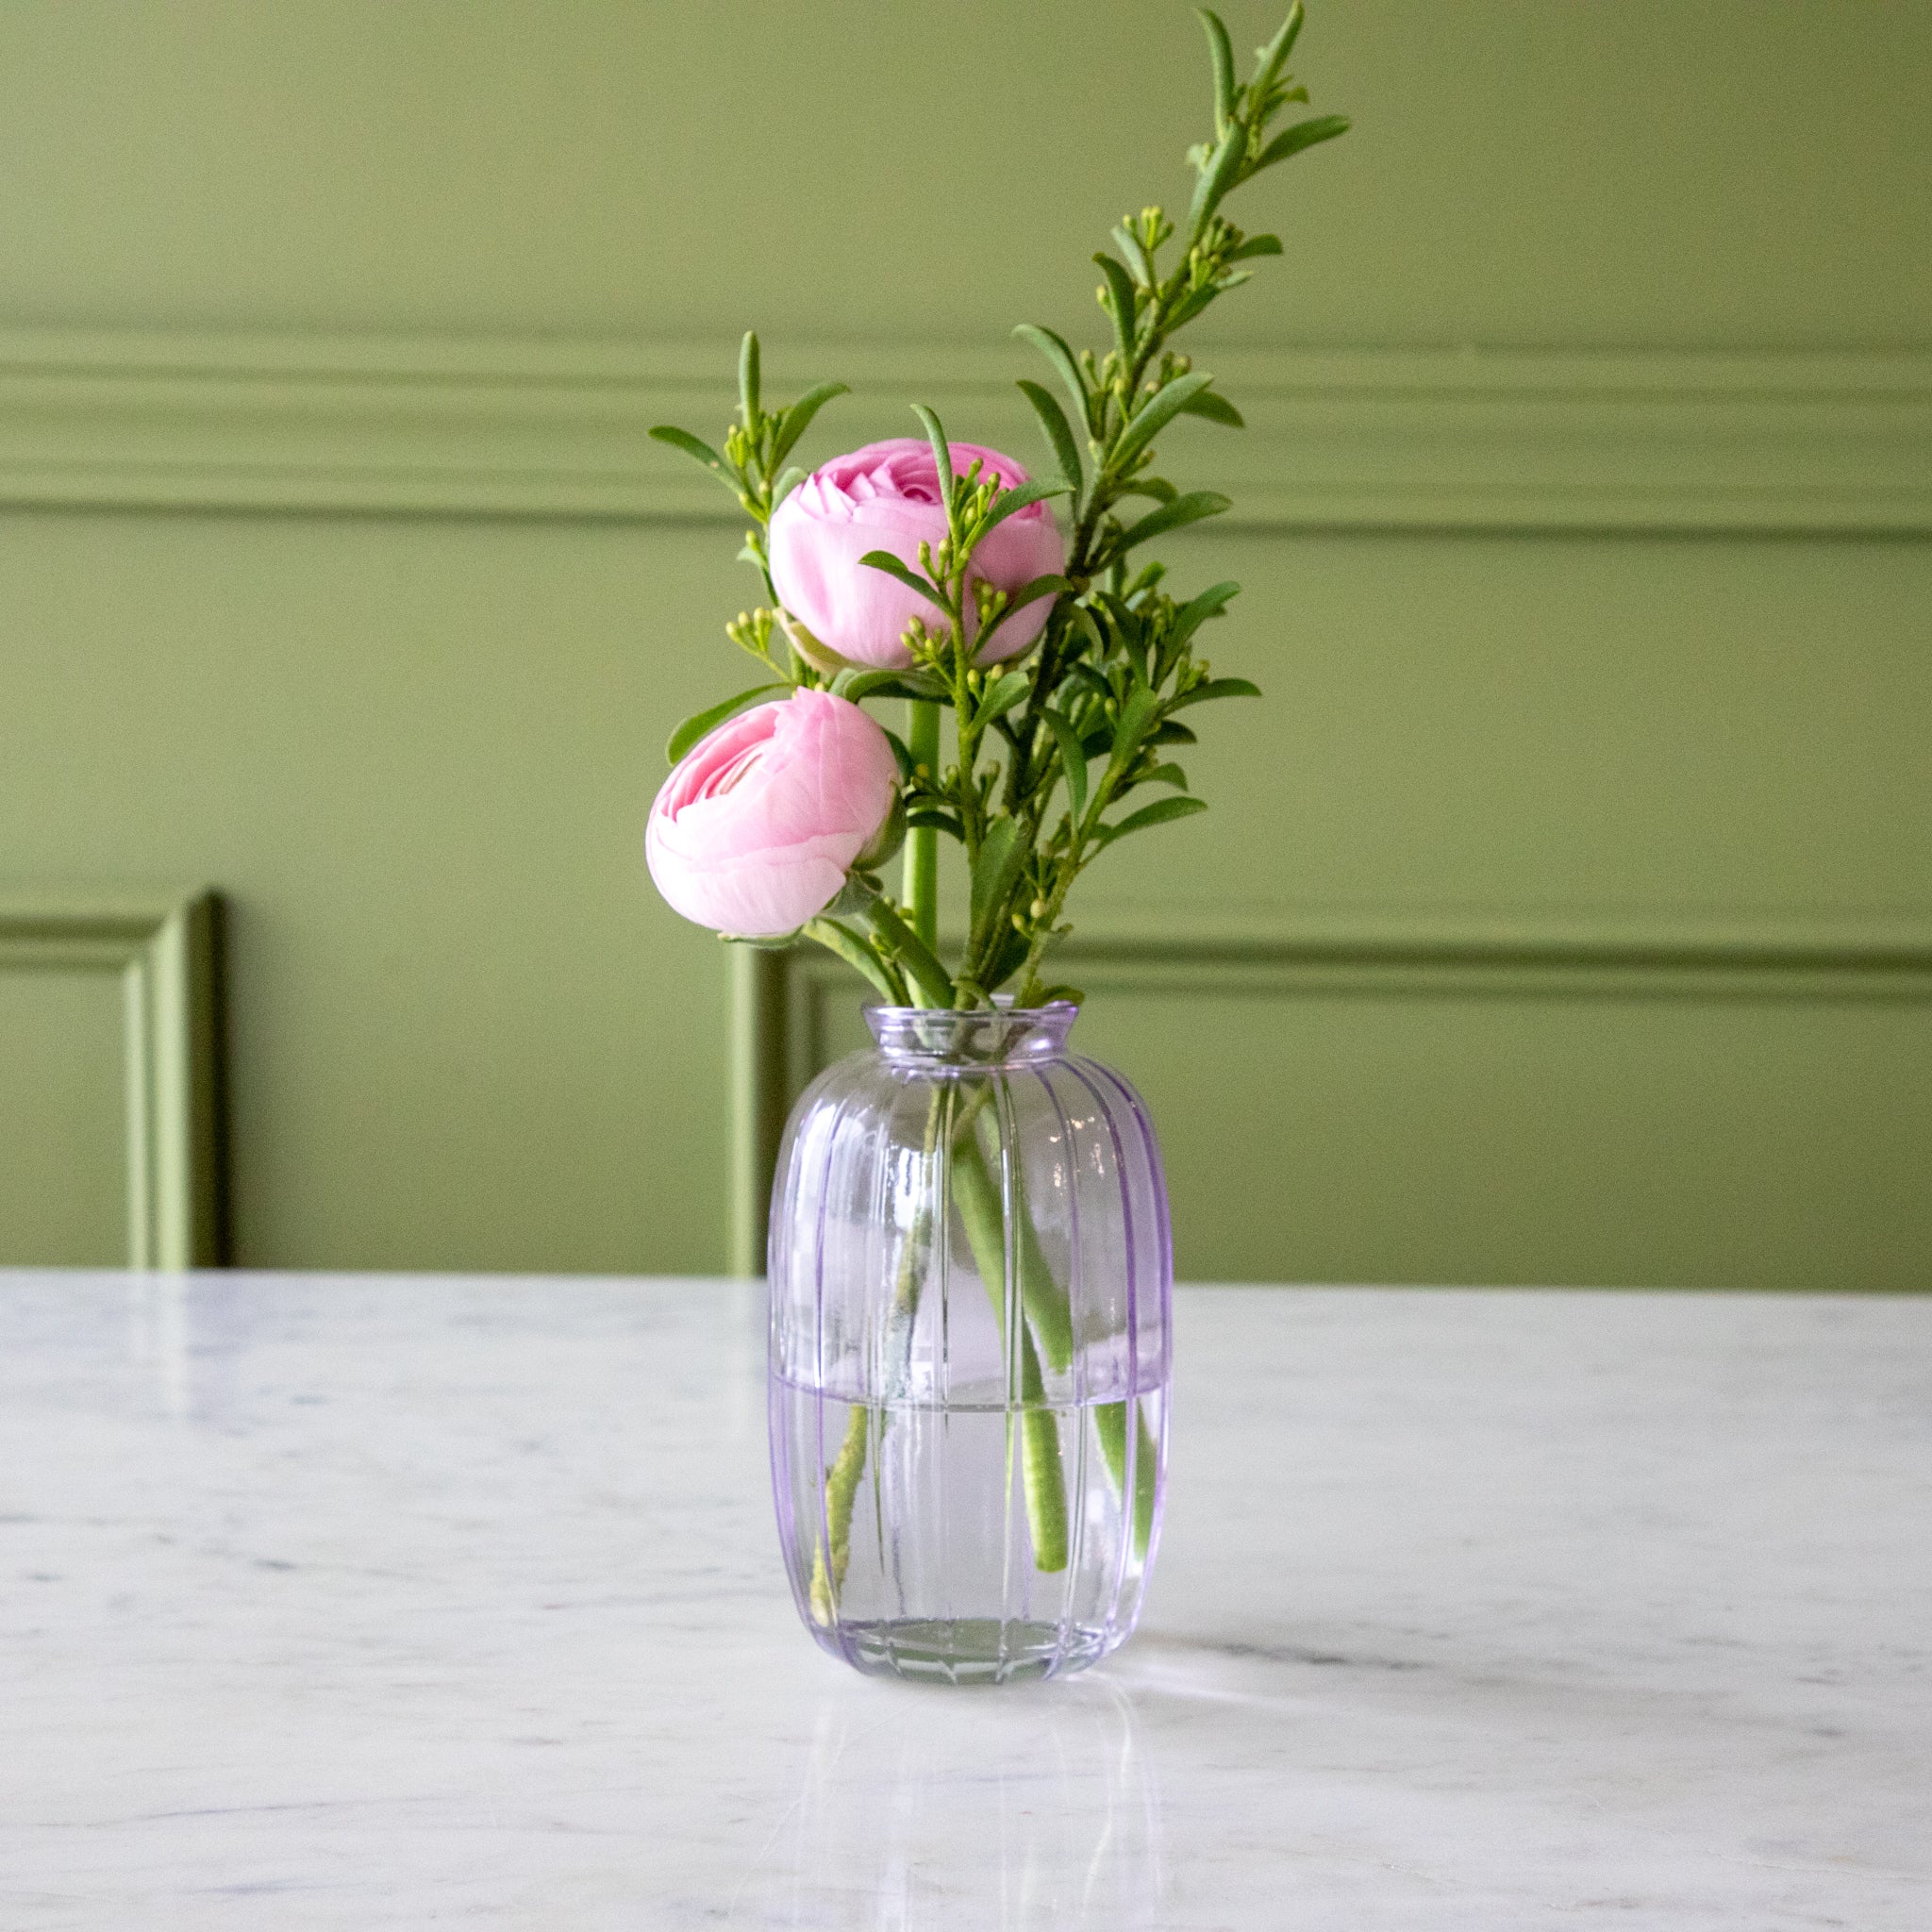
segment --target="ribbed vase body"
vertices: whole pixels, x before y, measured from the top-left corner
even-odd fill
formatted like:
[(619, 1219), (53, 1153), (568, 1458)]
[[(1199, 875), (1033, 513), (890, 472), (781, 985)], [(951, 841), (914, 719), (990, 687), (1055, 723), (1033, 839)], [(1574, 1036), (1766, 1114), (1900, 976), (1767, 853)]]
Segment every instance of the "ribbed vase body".
[(1119, 1074), (1066, 1050), (1074, 1008), (964, 1014), (875, 1008), (868, 1013), (877, 1046), (834, 1064), (803, 1095), (788, 1125), (774, 1194), (769, 1253), (771, 1449), (779, 1530), (799, 1611), (817, 1641), (861, 1670), (941, 1682), (994, 1682), (1077, 1670), (1118, 1645), (1133, 1629), (1159, 1529), (1170, 1363), (1171, 1245), (1164, 1178), (1155, 1136), (1140, 1099)]

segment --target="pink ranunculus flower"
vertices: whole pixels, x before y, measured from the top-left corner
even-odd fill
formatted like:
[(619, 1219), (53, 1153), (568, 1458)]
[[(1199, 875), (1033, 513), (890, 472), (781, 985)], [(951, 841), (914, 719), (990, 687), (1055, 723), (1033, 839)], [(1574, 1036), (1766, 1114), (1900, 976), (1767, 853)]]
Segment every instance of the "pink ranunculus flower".
[(854, 703), (821, 691), (800, 690), (788, 700), (760, 705), (726, 722), (701, 740), (675, 768), (653, 803), (646, 827), (646, 858), (653, 879), (672, 908), (701, 925), (748, 939), (788, 934), (823, 910), (842, 890), (848, 871), (890, 818), (898, 785), (898, 766), (884, 730)]
[[(937, 548), (947, 531), (934, 455), (925, 441), (895, 439), (872, 444), (827, 463), (796, 487), (775, 509), (769, 526), (770, 570), (779, 601), (820, 641), (852, 662), (881, 668), (904, 668), (911, 659), (900, 639), (915, 615), (938, 631), (945, 621), (936, 606), (889, 575), (859, 563), (867, 551), (888, 550), (917, 571), (922, 540)], [(1066, 552), (1048, 502), (1039, 502), (1012, 514), (988, 536), (975, 552), (971, 576), (1010, 592), (1037, 577), (1063, 571)], [(995, 632), (983, 661), (996, 661), (1016, 655), (1037, 640), (1053, 604), (1043, 597), (1014, 614)], [(998, 451), (955, 441), (948, 446), (956, 474), (964, 475), (975, 458), (1008, 489), (1029, 481), (1024, 468)], [(969, 639), (975, 624), (968, 602)]]

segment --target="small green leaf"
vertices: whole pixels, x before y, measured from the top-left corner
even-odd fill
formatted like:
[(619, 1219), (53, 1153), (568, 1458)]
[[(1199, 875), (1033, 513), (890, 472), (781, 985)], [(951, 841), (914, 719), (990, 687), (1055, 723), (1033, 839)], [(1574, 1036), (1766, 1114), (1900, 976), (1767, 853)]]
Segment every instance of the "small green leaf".
[(1190, 209), (1189, 228), (1196, 231), (1204, 225), (1234, 184), (1245, 157), (1247, 129), (1243, 125), (1236, 125), (1229, 127), (1200, 174)]
[(1124, 226), (1116, 225), (1111, 233), (1141, 287), (1152, 288), (1158, 279), (1153, 259), (1133, 233)]
[(1257, 65), (1249, 91), (1251, 100), (1260, 104), (1258, 125), (1264, 127), (1281, 103), (1284, 92), (1281, 87), (1282, 70), (1302, 28), (1304, 17), (1301, 0), (1294, 0), (1282, 25), (1272, 42), (1257, 51)]
[(1228, 33), (1224, 24), (1213, 11), (1197, 8), (1197, 13), (1208, 40), (1213, 75), (1216, 128), (1219, 133), (1233, 118), (1236, 95), (1235, 59)]
[(1104, 252), (1097, 252), (1092, 258), (1102, 269), (1110, 297), (1109, 312), (1114, 324), (1117, 344), (1124, 362), (1132, 360), (1139, 295), (1127, 271), (1118, 260)]
[(1202, 624), (1218, 613), (1241, 590), (1240, 584), (1227, 579), (1203, 591), (1176, 611), (1169, 631), (1170, 638), (1181, 642), (1192, 636)]
[(1304, 18), (1302, 0), (1294, 0), (1284, 22), (1273, 42), (1260, 51), (1260, 73), (1265, 76), (1272, 76), (1290, 55), (1302, 28)]
[(916, 767), (916, 762), (908, 745), (898, 734), (888, 727), (882, 726), (898, 766), (902, 782), (908, 783), (912, 780)]
[(1021, 822), (1007, 815), (992, 819), (974, 860), (971, 877), (971, 912), (974, 952), (981, 950), (993, 922), (1002, 918), (1027, 855), (1027, 846)]
[(1137, 476), (1120, 490), (1120, 496), (1141, 495), (1162, 504), (1174, 502), (1180, 493), (1173, 484), (1165, 479), (1151, 475)]
[(1191, 399), (1208, 388), (1214, 377), (1202, 371), (1175, 377), (1146, 401), (1118, 439), (1108, 456), (1108, 470), (1115, 473), (1127, 469), (1133, 458), (1137, 457)]
[(1238, 429), (1245, 426), (1244, 419), (1237, 408), (1224, 397), (1212, 390), (1205, 390), (1183, 406), (1181, 413), (1197, 416), (1221, 425)]
[(991, 511), (981, 527), (981, 540), (1008, 517), (1036, 503), (1070, 493), (1072, 486), (1057, 478), (1027, 482), (1005, 492), (996, 499)]
[(1138, 751), (1141, 740), (1156, 721), (1160, 706), (1158, 695), (1145, 682), (1137, 683), (1123, 706), (1114, 735), (1113, 764), (1116, 769), (1124, 769)]
[(1339, 137), (1349, 130), (1351, 123), (1347, 116), (1332, 115), (1302, 121), (1271, 141), (1257, 158), (1253, 172), (1257, 173), (1320, 142)]
[(671, 735), (666, 747), (667, 761), (674, 765), (694, 745), (713, 729), (741, 709), (773, 691), (791, 688), (781, 683), (767, 683), (743, 691), (686, 719)]
[(755, 333), (747, 331), (741, 341), (739, 370), (739, 387), (743, 424), (748, 433), (753, 433), (759, 415), (760, 400), (760, 363), (758, 343)]
[(788, 409), (780, 421), (773, 447), (771, 467), (774, 469), (781, 465), (822, 407), (836, 396), (849, 392), (848, 385), (838, 382), (826, 382), (816, 385)]
[(907, 813), (908, 828), (931, 828), (944, 831), (953, 838), (963, 842), (964, 837), (963, 826), (958, 817), (939, 807), (924, 806), (914, 808)]
[(861, 564), (883, 572), (893, 576), (948, 614), (946, 603), (936, 587), (921, 574), (912, 570), (900, 558), (891, 552), (876, 550), (865, 553), (859, 559)]
[(1188, 791), (1188, 781), (1184, 772), (1178, 764), (1167, 762), (1156, 766), (1141, 775), (1135, 782), (1139, 784), (1157, 783), (1166, 783), (1174, 785), (1183, 791)]
[(1257, 686), (1243, 678), (1231, 677), (1207, 680), (1173, 702), (1175, 710), (1203, 701), (1226, 697), (1242, 696), (1259, 697), (1261, 693)]
[(1031, 380), (1022, 379), (1017, 383), (1035, 413), (1058, 465), (1061, 475), (1076, 494), (1083, 481), (1083, 472), (1075, 441), (1062, 410), (1048, 391)]
[(859, 936), (836, 920), (822, 915), (808, 922), (804, 929), (806, 936), (818, 941), (861, 974), (890, 1005), (904, 1004), (904, 988), (893, 986), (885, 965)]
[(1198, 289), (1172, 312), (1168, 320), (1168, 333), (1172, 333), (1195, 318), (1216, 300), (1223, 291), (1221, 287), (1209, 281)]
[(1139, 615), (1112, 591), (1098, 592), (1100, 603), (1118, 645), (1133, 667), (1141, 682), (1146, 682), (1146, 650), (1144, 626)]
[(1101, 827), (1097, 841), (1104, 846), (1141, 829), (1196, 814), (1208, 808), (1206, 801), (1190, 796), (1172, 796), (1143, 807), (1113, 824)]
[(1085, 814), (1088, 785), (1087, 761), (1078, 738), (1069, 721), (1058, 710), (1049, 708), (1042, 713), (1058, 748), (1074, 819), (1076, 825)]
[(866, 914), (877, 933), (884, 949), (898, 961), (934, 1007), (949, 1008), (955, 999), (955, 987), (941, 963), (884, 897), (873, 897), (866, 906)]
[(1148, 741), (1157, 744), (1193, 744), (1198, 742), (1197, 734), (1188, 726), (1172, 719), (1163, 721)]
[(1231, 261), (1264, 256), (1280, 256), (1285, 252), (1278, 237), (1266, 233), (1250, 236), (1241, 245), (1230, 251), (1225, 258)]
[(1074, 353), (1064, 340), (1052, 330), (1031, 324), (1023, 324), (1016, 326), (1014, 333), (1032, 343), (1047, 359), (1065, 385), (1082, 425), (1090, 435), (1094, 433), (1092, 401)]
[(878, 696), (929, 700), (943, 693), (943, 689), (937, 680), (917, 673), (893, 669), (865, 669), (851, 667), (838, 674), (830, 687), (834, 694), (847, 698), (856, 703), (867, 697)]
[(1231, 499), (1213, 491), (1193, 491), (1158, 508), (1125, 530), (1111, 550), (1110, 556), (1123, 556), (1135, 547), (1171, 530), (1224, 512), (1232, 507)]
[(946, 507), (950, 525), (954, 493), (954, 475), (948, 441), (942, 425), (936, 413), (924, 405), (913, 405), (913, 410), (924, 428), (937, 468), (942, 504)]
[(1020, 703), (1028, 694), (1032, 680), (1025, 672), (1008, 672), (987, 686), (974, 715), (974, 724), (984, 727)]
[(651, 438), (679, 450), (731, 485), (728, 469), (721, 456), (700, 438), (674, 425), (656, 425), (647, 432)]

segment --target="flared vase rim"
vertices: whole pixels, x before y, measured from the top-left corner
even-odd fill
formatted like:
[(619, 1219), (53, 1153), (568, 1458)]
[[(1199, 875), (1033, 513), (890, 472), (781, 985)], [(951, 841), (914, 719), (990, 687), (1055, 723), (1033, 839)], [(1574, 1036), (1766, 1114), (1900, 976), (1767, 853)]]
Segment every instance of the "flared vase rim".
[(937, 1065), (991, 1067), (1060, 1057), (1080, 1008), (1072, 1001), (1054, 1001), (1031, 1008), (1016, 1007), (1008, 996), (995, 995), (993, 1006), (968, 1009), (891, 1006), (882, 1003), (866, 1005), (862, 1012), (879, 1051), (890, 1060)]

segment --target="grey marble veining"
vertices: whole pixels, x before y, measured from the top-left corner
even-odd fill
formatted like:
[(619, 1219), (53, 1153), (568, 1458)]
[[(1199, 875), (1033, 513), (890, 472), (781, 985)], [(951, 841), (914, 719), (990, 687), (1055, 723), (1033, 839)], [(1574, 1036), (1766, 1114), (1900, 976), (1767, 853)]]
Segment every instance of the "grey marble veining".
[(1482, 1932), (1596, 1923), (1644, 1932), (1932, 1926), (1932, 1302), (1774, 1297), (1228, 1290), (1183, 1291), (1169, 1531), (1141, 1635), (1106, 1667), (1060, 1684), (964, 1693), (866, 1682), (819, 1654), (795, 1624), (768, 1518), (757, 1294), (724, 1283), (0, 1275), (0, 1928), (533, 1927), (975, 1928)]

